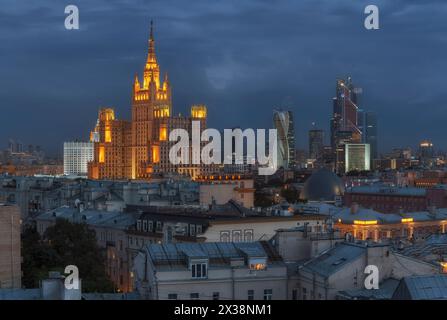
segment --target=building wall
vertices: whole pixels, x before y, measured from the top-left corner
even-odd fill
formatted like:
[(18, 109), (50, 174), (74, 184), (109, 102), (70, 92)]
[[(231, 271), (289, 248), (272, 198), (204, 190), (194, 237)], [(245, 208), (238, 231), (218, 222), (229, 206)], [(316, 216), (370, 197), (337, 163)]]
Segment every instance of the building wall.
[(355, 202), (366, 208), (370, 208), (380, 212), (386, 213), (399, 212), (400, 209), (408, 212), (421, 211), (427, 210), (431, 206), (435, 206), (439, 208), (447, 207), (447, 197), (446, 190), (442, 189), (427, 189), (426, 195), (409, 195), (389, 192), (379, 193), (346, 192), (343, 199), (344, 205), (349, 207), (354, 202)]
[(392, 224), (361, 225), (355, 225), (339, 223), (335, 223), (335, 228), (339, 230), (342, 235), (351, 234), (356, 240), (365, 240), (370, 239), (377, 242), (387, 241), (391, 239), (412, 239), (417, 240), (426, 238), (428, 235), (440, 232), (444, 233), (447, 229), (447, 222), (444, 220), (432, 220), (424, 222), (398, 223)]
[[(143, 297), (151, 299), (158, 299), (162, 300), (167, 299), (169, 294), (177, 294), (177, 299), (191, 300), (191, 293), (199, 293), (199, 300), (212, 300), (214, 292), (219, 292), (219, 299), (224, 300), (248, 300), (248, 290), (254, 290), (254, 300), (264, 300), (264, 290), (272, 289), (272, 299), (277, 300), (283, 300), (287, 299), (287, 270), (285, 266), (281, 264), (275, 265), (268, 265), (267, 269), (263, 271), (250, 271), (247, 266), (232, 268), (228, 266), (208, 268), (208, 279), (195, 280), (191, 278), (191, 271), (183, 268), (181, 270), (171, 269), (163, 269), (154, 271), (154, 268), (149, 261), (146, 275), (148, 280), (145, 286), (137, 286)], [(140, 279), (144, 278), (142, 267), (145, 263), (141, 254), (136, 259), (135, 264), (136, 268), (141, 270), (136, 272)], [(148, 292), (148, 288), (151, 288), (151, 293)]]
[(21, 288), (21, 246), (20, 231), (21, 225), (20, 221), (21, 217), (20, 211), (17, 206), (5, 205), (0, 205), (0, 288)]
[(246, 179), (248, 180), (233, 180), (222, 182), (217, 181), (212, 183), (200, 184), (200, 206), (208, 206), (214, 203), (219, 205), (224, 204), (231, 200), (232, 200), (247, 208), (252, 208), (254, 205), (254, 193), (253, 180)]
[(311, 216), (304, 218), (296, 216), (292, 216), (290, 217), (269, 217), (250, 219), (239, 219), (236, 221), (211, 221), (209, 226), (203, 235), (207, 242), (230, 242), (251, 241), (268, 240), (273, 237), (278, 229), (288, 229), (303, 225), (308, 222), (308, 228), (316, 232), (319, 230), (323, 231), (324, 227), (324, 218), (320, 216)]

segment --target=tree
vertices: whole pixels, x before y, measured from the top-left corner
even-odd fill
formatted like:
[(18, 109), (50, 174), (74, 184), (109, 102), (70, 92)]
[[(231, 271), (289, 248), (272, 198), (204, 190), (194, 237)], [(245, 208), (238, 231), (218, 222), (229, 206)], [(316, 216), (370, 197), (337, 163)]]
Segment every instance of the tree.
[(292, 187), (287, 187), (289, 188), (285, 188), (281, 189), (281, 194), (280, 192), (281, 197), (285, 198), (285, 200), (289, 203), (294, 203), (298, 201), (299, 199), (299, 193), (296, 189)]
[(74, 265), (78, 267), (80, 277), (82, 280), (82, 290), (85, 292), (114, 292), (115, 288), (113, 284), (105, 273), (105, 257), (104, 250), (97, 246), (95, 232), (89, 228), (85, 223), (72, 223), (64, 219), (57, 219), (55, 224), (47, 229), (43, 237), (40, 237), (34, 227), (28, 228), (23, 234), (23, 253), (24, 261), (23, 265), (24, 277), (24, 285), (28, 287), (35, 287), (41, 279), (47, 277), (49, 271), (59, 271), (63, 272), (67, 265)]

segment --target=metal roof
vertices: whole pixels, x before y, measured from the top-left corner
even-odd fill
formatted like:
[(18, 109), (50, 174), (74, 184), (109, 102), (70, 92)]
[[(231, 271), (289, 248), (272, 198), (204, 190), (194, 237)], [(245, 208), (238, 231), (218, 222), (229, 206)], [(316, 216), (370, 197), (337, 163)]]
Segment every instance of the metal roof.
[(354, 261), (365, 253), (367, 248), (364, 246), (348, 243), (342, 243), (338, 245), (310, 261), (303, 266), (303, 270), (309, 272), (318, 274), (324, 277), (328, 277), (341, 269), (346, 265)]
[(429, 275), (427, 276), (413, 276), (407, 277), (402, 280), (404, 283), (412, 299), (417, 300), (447, 299), (447, 275)]
[(214, 263), (223, 263), (228, 262), (232, 259), (238, 258), (257, 257), (255, 258), (263, 257), (267, 258), (268, 256), (260, 242), (240, 243), (214, 242), (207, 243), (181, 243), (159, 244), (150, 244), (146, 247), (153, 263), (156, 265), (187, 264), (187, 259), (195, 258), (199, 259), (209, 259), (211, 265)]

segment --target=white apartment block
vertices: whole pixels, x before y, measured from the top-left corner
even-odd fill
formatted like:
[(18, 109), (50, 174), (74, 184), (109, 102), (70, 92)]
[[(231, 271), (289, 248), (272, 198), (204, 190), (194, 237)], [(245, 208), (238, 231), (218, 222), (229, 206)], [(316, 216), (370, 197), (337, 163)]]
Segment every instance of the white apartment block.
[(64, 142), (64, 174), (66, 175), (87, 176), (87, 166), (88, 162), (93, 161), (93, 157), (94, 149), (92, 142)]

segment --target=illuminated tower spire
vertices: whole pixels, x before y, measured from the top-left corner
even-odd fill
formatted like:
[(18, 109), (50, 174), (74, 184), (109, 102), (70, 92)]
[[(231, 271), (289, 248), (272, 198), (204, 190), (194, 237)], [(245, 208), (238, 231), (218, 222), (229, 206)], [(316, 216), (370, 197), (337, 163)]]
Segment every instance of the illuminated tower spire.
[(151, 20), (150, 34), (149, 45), (148, 57), (147, 61), (149, 65), (149, 63), (156, 63), (155, 44), (153, 32), (153, 21)]
[(158, 89), (160, 84), (159, 78), (160, 74), (159, 68), (156, 57), (155, 50), (155, 42), (153, 32), (153, 21), (151, 21), (150, 34), (149, 43), (149, 47), (147, 60), (145, 68), (144, 77), (144, 81), (143, 86), (146, 90), (148, 87), (149, 83), (153, 77), (156, 84), (156, 88)]

